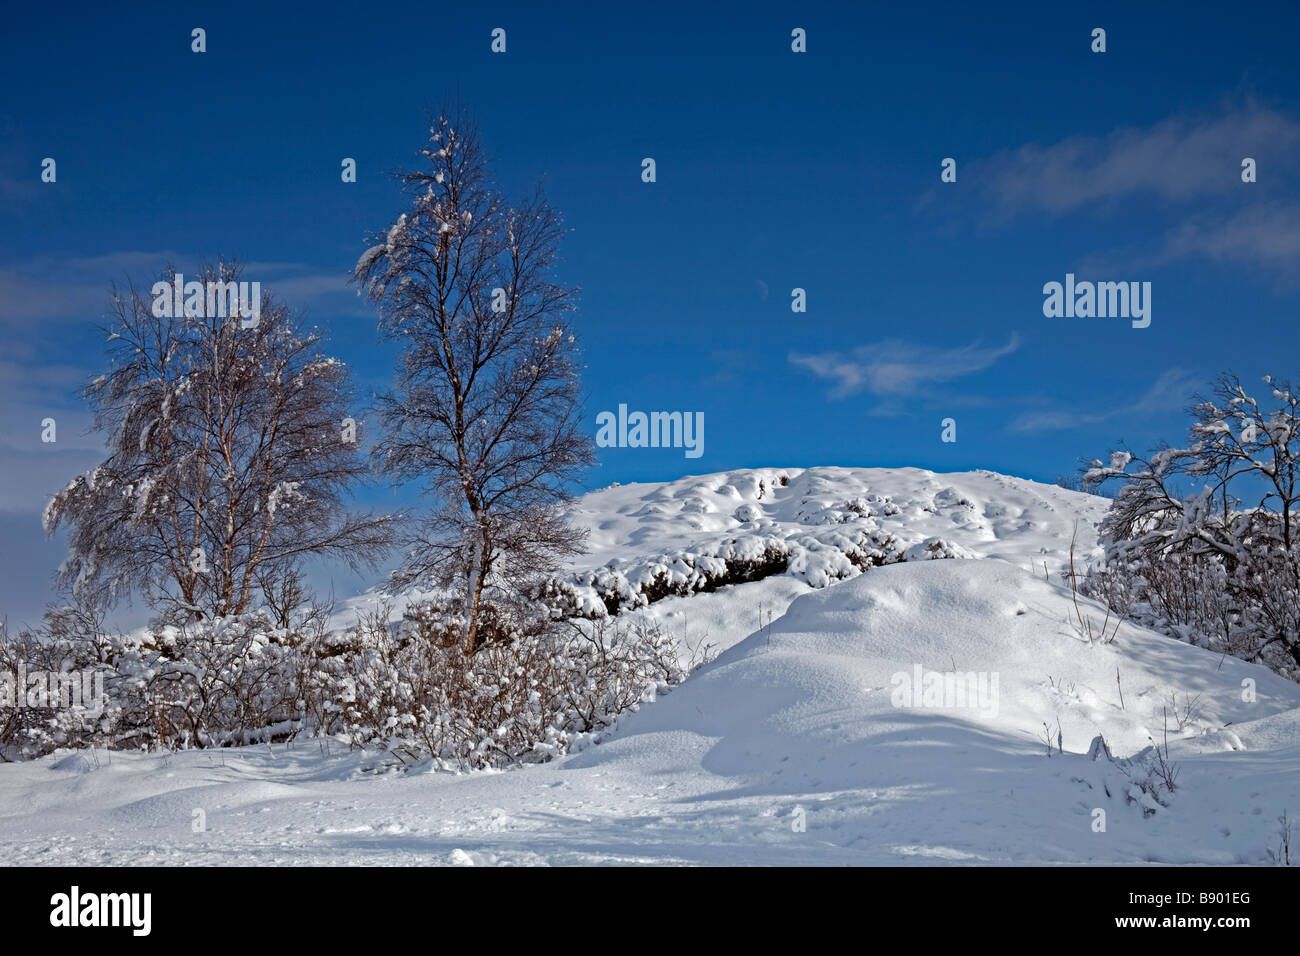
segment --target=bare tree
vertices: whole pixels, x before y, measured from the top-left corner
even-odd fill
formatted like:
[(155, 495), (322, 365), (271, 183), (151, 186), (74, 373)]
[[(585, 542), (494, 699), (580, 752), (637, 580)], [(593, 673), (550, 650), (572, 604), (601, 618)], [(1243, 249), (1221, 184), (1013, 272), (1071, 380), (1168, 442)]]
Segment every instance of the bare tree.
[(590, 439), (581, 431), (577, 351), (565, 315), (573, 309), (576, 290), (556, 284), (551, 275), (564, 229), (540, 188), (516, 205), (504, 200), (492, 182), (474, 123), (457, 107), (434, 121), (423, 155), (429, 168), (400, 175), (410, 198), (410, 207), (357, 262), (356, 279), (379, 308), (381, 333), (402, 346), (394, 390), (378, 399), (386, 431), (375, 449), (378, 464), (396, 481), (419, 480), (438, 503), (410, 538), (410, 553), (391, 579), (394, 589), (417, 583), (445, 586), (464, 596), (465, 652), (473, 654), (483, 645), (484, 597), (507, 604), (531, 580), (580, 547), (582, 535), (566, 523), (559, 509), (567, 485), (592, 458)]
[(1251, 395), (1234, 374), (1219, 377), (1211, 397), (1197, 399), (1191, 410), (1194, 420), (1186, 448), (1163, 446), (1145, 458), (1124, 450), (1113, 452), (1108, 466), (1095, 460), (1084, 477), (1093, 482), (1116, 480), (1123, 486), (1100, 528), (1109, 567), (1140, 582), (1137, 597), (1162, 610), (1173, 623), (1192, 625), (1227, 651), (1300, 675), (1300, 403), (1300, 397), (1288, 383), (1265, 376), (1269, 397)]
[[(106, 432), (108, 458), (54, 496), (43, 516), (48, 533), (70, 526), (69, 555), (61, 569), (61, 581), (76, 595), (112, 600), (140, 591), (167, 616), (181, 620), (245, 613), (267, 574), (292, 572), (313, 555), (340, 558), (355, 568), (373, 564), (391, 544), (390, 518), (350, 511), (344, 501), (349, 488), (368, 472), (366, 459), (342, 425), (349, 408), (346, 366), (317, 352), (320, 336), (300, 330), (287, 307), (264, 294), (258, 324), (248, 328), (236, 315), (197, 315), (187, 306), (181, 315), (156, 315), (152, 304), (130, 284), (124, 293), (114, 289), (108, 333), (111, 368), (84, 389), (98, 431)], [(235, 264), (204, 268), (198, 281), (234, 283), (242, 270)], [(170, 285), (176, 272), (168, 269), (162, 279)]]

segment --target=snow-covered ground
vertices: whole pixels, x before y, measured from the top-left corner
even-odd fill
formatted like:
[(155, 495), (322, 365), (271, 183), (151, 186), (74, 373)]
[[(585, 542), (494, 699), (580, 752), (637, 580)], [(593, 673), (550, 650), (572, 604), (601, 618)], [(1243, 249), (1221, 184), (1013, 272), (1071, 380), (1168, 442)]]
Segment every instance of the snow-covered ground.
[[(714, 591), (665, 598), (631, 612), (653, 616), (692, 647), (711, 642), (722, 654), (680, 686), (627, 716), (598, 743), (547, 764), (471, 774), (385, 772), (383, 758), (320, 741), (179, 754), (77, 753), (0, 766), (0, 863), (22, 863), (758, 863), (825, 864), (1150, 862), (1268, 863), (1283, 812), (1300, 817), (1300, 684), (1126, 624), (1109, 644), (1087, 639), (1061, 572), (1078, 522), (1077, 561), (1089, 557), (1105, 500), (989, 472), (941, 475), (913, 469), (755, 470), (604, 489), (579, 500), (574, 515), (591, 529), (590, 551), (573, 569), (577, 582), (613, 582), (629, 592), (658, 575), (686, 583), (712, 562), (776, 541), (791, 555), (787, 573)], [(866, 540), (906, 561), (861, 570), (848, 556)], [(1172, 792), (1162, 780), (1157, 748), (1177, 774)], [(1099, 627), (1105, 610), (1081, 598), (1081, 612)], [(1111, 753), (1088, 752), (1101, 736)], [(934, 551), (965, 557), (928, 561)]]

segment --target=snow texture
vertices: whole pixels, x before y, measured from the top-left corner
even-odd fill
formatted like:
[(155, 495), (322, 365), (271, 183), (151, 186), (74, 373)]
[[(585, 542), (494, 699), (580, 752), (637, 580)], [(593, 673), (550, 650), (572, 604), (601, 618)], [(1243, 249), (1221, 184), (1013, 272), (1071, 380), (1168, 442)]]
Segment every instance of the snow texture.
[[(661, 571), (687, 584), (715, 559), (763, 553), (774, 542), (789, 558), (787, 569), (747, 583), (663, 596), (624, 613), (653, 616), (690, 647), (712, 642), (723, 653), (679, 686), (627, 715), (584, 749), (541, 765), (466, 774), (392, 771), (383, 756), (319, 740), (172, 754), (60, 752), (33, 762), (0, 765), (0, 862), (7, 864), (419, 863), (456, 865), (603, 864), (1270, 863), (1282, 812), (1300, 813), (1300, 687), (1260, 668), (1125, 624), (1110, 644), (1081, 635), (1063, 569), (1077, 521), (1079, 561), (1091, 556), (1104, 499), (987, 472), (945, 475), (916, 470), (814, 468), (744, 471), (596, 490), (575, 503), (573, 515), (591, 529), (590, 552), (570, 569), (577, 583), (605, 574), (626, 583), (630, 595)], [(941, 675), (982, 676), (981, 693), (955, 700)], [(887, 560), (860, 566), (847, 556), (873, 540)], [(1081, 596), (1080, 612), (1100, 623), (1105, 609)], [(1161, 763), (1178, 771), (1172, 790), (1161, 778)]]

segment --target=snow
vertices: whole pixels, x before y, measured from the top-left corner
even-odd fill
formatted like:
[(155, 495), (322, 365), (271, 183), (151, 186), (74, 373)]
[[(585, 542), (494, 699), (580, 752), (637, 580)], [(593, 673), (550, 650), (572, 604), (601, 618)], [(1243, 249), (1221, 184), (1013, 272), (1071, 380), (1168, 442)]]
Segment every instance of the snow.
[[(786, 570), (753, 582), (665, 597), (624, 613), (652, 616), (692, 648), (711, 642), (722, 654), (678, 687), (641, 707), (584, 749), (545, 764), (464, 774), (392, 770), (383, 754), (351, 752), (330, 740), (170, 754), (63, 752), (32, 762), (0, 765), (0, 862), (7, 864), (603, 864), (1268, 863), (1282, 813), (1300, 809), (1300, 687), (1258, 667), (1124, 624), (1112, 643), (1090, 642), (1076, 625), (1073, 600), (1062, 573), (1077, 523), (1076, 563), (1092, 554), (1105, 499), (988, 472), (943, 475), (915, 469), (754, 469), (603, 489), (576, 501), (572, 514), (590, 529), (589, 552), (570, 568), (576, 582), (602, 571), (635, 585), (656, 567), (689, 582), (708, 561), (776, 542), (793, 556)], [(846, 541), (889, 538), (892, 560), (865, 570), (843, 560)], [(984, 692), (963, 700), (944, 692), (944, 676), (959, 673)], [(1179, 771), (1172, 793), (1158, 781), (1156, 749), (1166, 750)], [(1100, 625), (1105, 609), (1080, 597), (1080, 611)], [(1190, 717), (1172, 714), (1194, 700)]]
[(362, 255), (354, 268), (354, 275), (358, 277), (362, 276), (378, 258), (388, 252), (388, 246), (385, 244), (379, 244), (369, 247)]
[[(689, 477), (670, 482), (618, 484), (586, 494), (573, 505), (571, 519), (588, 530), (587, 553), (573, 563), (571, 575), (582, 607), (599, 614), (603, 609), (592, 580), (633, 600), (636, 590), (661, 574), (669, 583), (689, 589), (728, 559), (757, 558), (769, 544), (790, 551), (789, 569), (786, 576), (681, 599), (669, 597), (653, 605), (656, 615), (690, 623), (689, 634), (704, 635), (696, 621), (708, 621), (709, 640), (725, 650), (753, 629), (757, 603), (779, 615), (795, 596), (862, 573), (844, 554), (892, 538), (886, 550), (891, 560), (904, 558), (912, 547), (911, 561), (938, 539), (963, 554), (1000, 558), (1042, 575), (1045, 565), (1055, 578), (1067, 564), (1070, 543), (1077, 519), (1079, 558), (1098, 554), (1095, 529), (1109, 504), (1106, 499), (988, 471), (946, 474), (911, 468), (885, 469), (821, 467), (808, 469), (754, 469)], [(367, 593), (343, 602), (333, 624), (346, 627), (374, 603), (374, 594)], [(393, 602), (395, 619), (408, 600), (419, 596), (418, 591)]]
[(861, 469), (825, 467), (808, 469), (757, 469), (687, 478), (668, 483), (618, 485), (582, 497), (574, 514), (591, 529), (585, 566), (598, 566), (626, 556), (627, 552), (670, 551), (735, 534), (743, 522), (735, 517), (739, 508), (761, 530), (784, 536), (818, 526), (879, 528), (898, 537), (908, 546), (939, 535), (973, 550), (1016, 562), (1061, 557), (1068, 549), (1073, 519), (1079, 518), (1081, 533), (1089, 534), (1109, 502), (1057, 487), (987, 472), (939, 474), (919, 469)]
[(273, 518), (279, 507), (307, 500), (307, 496), (300, 491), (301, 482), (293, 481), (281, 481), (276, 484), (270, 493), (267, 500), (267, 512)]

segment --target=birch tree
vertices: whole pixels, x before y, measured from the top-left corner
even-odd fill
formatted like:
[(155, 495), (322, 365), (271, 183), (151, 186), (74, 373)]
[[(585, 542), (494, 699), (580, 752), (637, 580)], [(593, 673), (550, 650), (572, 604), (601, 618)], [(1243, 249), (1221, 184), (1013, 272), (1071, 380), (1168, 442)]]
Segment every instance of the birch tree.
[(394, 389), (377, 399), (385, 429), (374, 451), (378, 466), (396, 482), (420, 481), (434, 504), (407, 539), (409, 551), (390, 582), (395, 589), (414, 584), (449, 588), (463, 600), (465, 653), (475, 653), (491, 636), (485, 622), (581, 544), (582, 535), (565, 521), (560, 509), (568, 484), (592, 458), (590, 440), (581, 429), (577, 351), (567, 317), (574, 308), (576, 290), (558, 283), (552, 275), (564, 227), (539, 186), (521, 202), (507, 202), (494, 184), (474, 122), (457, 108), (433, 122), (420, 169), (402, 174), (408, 207), (358, 260), (355, 280), (379, 309), (381, 333), (401, 347)]
[[(302, 328), (286, 306), (264, 293), (258, 325), (247, 329), (239, 316), (155, 315), (154, 302), (132, 285), (113, 293), (107, 333), (110, 368), (84, 390), (97, 430), (105, 434), (107, 458), (54, 495), (43, 516), (47, 532), (69, 529), (69, 553), (60, 570), (60, 582), (79, 597), (113, 601), (133, 593), (141, 594), (168, 619), (183, 621), (245, 613), (257, 599), (260, 581), (295, 573), (312, 557), (338, 558), (355, 568), (372, 565), (391, 546), (391, 519), (347, 507), (349, 489), (368, 474), (367, 458), (356, 442), (347, 442), (343, 423), (351, 407), (346, 365), (320, 352), (321, 337)], [(227, 263), (203, 270), (199, 281), (236, 282), (241, 267)], [(162, 280), (171, 283), (175, 270), (166, 271)]]

